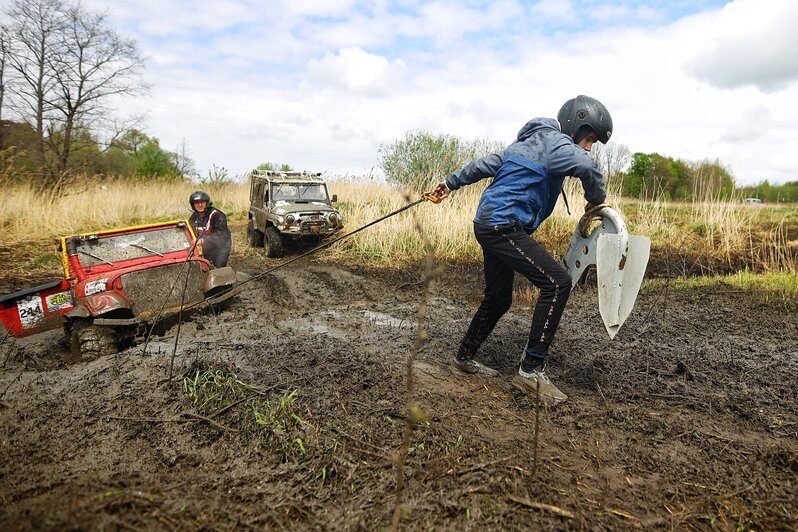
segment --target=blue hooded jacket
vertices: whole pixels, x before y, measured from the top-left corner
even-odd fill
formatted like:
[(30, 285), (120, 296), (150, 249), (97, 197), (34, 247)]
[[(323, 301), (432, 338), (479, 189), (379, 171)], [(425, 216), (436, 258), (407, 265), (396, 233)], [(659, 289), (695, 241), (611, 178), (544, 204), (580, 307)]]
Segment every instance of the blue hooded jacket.
[(535, 118), (526, 123), (519, 132), (516, 140), (500, 154), (492, 154), (473, 161), (447, 177), (444, 183), (452, 191), (487, 177), (495, 177), (481, 197), (474, 222), (481, 225), (492, 226), (519, 223), (529, 235), (552, 213), (563, 187), (565, 177), (572, 176), (581, 178), (586, 200), (593, 204), (603, 203), (606, 198), (604, 179), (595, 162), (585, 150), (573, 142), (571, 138), (560, 131), (559, 122), (550, 118)]

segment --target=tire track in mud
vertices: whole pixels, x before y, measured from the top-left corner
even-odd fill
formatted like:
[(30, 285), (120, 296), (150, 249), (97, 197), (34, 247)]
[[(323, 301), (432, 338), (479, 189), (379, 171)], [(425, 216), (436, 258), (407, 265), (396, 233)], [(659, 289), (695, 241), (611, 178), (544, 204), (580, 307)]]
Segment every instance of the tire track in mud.
[(267, 275), (253, 283), (254, 288), (249, 288), (250, 295), (249, 299), (269, 306), (271, 310), (277, 314), (282, 313), (310, 312), (328, 310), (320, 307), (331, 304), (338, 306), (374, 301), (380, 289), (372, 284), (364, 282), (362, 277), (331, 267), (311, 267), (307, 268), (278, 270)]

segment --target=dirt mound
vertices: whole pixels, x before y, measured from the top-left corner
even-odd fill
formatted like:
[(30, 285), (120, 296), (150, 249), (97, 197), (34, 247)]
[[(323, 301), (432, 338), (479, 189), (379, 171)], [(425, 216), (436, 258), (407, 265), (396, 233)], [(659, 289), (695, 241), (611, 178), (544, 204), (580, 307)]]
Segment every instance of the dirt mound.
[[(421, 267), (398, 271), (370, 271), (333, 264), (302, 262), (253, 280), (226, 311), (201, 315), (119, 355), (73, 364), (65, 363), (57, 333), (2, 345), (0, 379), (0, 519), (4, 529), (125, 528), (164, 529), (261, 529), (265, 528), (370, 529), (390, 526), (397, 498), (403, 503), (402, 529), (517, 529), (722, 528), (791, 529), (798, 526), (798, 400), (798, 328), (796, 316), (747, 294), (716, 290), (644, 292), (620, 335), (610, 342), (598, 314), (595, 289), (578, 289), (571, 297), (553, 351), (551, 377), (570, 397), (566, 403), (547, 409), (509, 386), (530, 325), (530, 303), (521, 301), (503, 318), (480, 352), (481, 360), (503, 372), (500, 378), (467, 377), (451, 372), (448, 363), (482, 293), (480, 266), (450, 268), (434, 283), (426, 305), (427, 340), (412, 363), (413, 400), (423, 411), (410, 439), (401, 492), (397, 493), (397, 460), (407, 425), (407, 360), (414, 351), (422, 276)], [(240, 395), (216, 408), (195, 404), (189, 392), (201, 370), (209, 368), (228, 377)], [(263, 264), (251, 264), (249, 273), (258, 274)]]

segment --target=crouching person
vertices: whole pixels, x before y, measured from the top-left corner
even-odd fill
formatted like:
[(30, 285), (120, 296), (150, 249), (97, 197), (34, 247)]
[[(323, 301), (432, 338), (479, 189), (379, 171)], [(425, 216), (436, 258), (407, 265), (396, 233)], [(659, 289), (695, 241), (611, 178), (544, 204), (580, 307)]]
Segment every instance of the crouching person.
[(202, 246), (202, 253), (204, 257), (212, 262), (215, 267), (223, 267), (227, 265), (232, 243), (231, 233), (228, 228), (226, 216), (223, 212), (213, 206), (209, 195), (202, 191), (197, 191), (190, 195), (189, 201), (193, 212), (189, 220), (196, 234), (198, 241), (198, 245)]

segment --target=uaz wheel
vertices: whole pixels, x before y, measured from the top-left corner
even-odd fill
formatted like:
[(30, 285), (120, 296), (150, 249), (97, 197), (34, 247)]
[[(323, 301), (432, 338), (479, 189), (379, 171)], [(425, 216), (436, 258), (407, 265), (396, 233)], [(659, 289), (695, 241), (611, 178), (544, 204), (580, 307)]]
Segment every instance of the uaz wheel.
[(283, 256), (283, 238), (279, 231), (274, 227), (267, 227), (265, 232), (264, 247), (265, 255), (270, 258), (275, 258)]
[(264, 237), (263, 233), (259, 231), (256, 227), (255, 218), (249, 220), (247, 230), (247, 234), (248, 242), (251, 247), (262, 247), (264, 244)]

